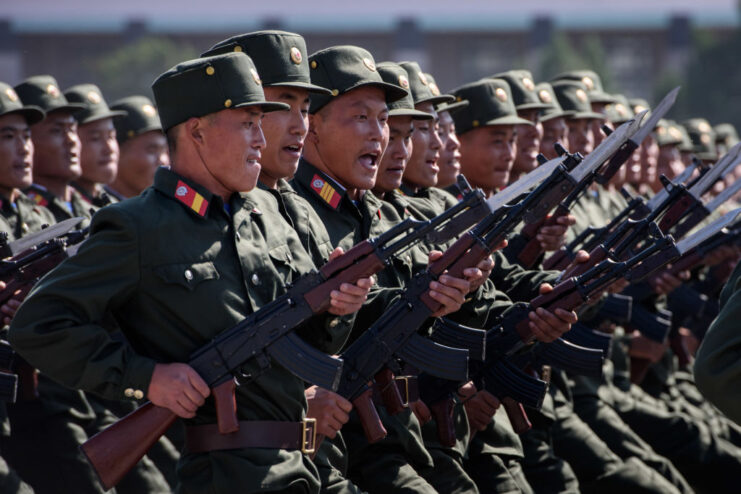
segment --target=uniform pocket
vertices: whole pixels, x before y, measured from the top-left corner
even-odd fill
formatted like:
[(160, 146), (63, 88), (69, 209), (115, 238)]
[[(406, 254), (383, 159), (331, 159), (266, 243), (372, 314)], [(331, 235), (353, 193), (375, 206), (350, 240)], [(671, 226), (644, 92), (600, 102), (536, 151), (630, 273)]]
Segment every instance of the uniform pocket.
[(178, 284), (192, 291), (202, 282), (208, 280), (218, 280), (220, 276), (212, 261), (203, 261), (205, 262), (185, 263), (178, 263), (156, 266), (153, 270), (154, 274), (166, 283)]

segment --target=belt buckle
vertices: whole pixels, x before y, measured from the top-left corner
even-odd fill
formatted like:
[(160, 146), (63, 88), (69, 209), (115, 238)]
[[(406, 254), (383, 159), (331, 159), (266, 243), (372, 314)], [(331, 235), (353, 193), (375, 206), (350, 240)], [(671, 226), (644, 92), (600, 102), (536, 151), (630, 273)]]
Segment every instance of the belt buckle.
[(395, 382), (403, 381), (403, 390), (402, 403), (404, 407), (408, 407), (409, 403), (409, 376), (394, 376)]
[(301, 452), (304, 454), (312, 454), (315, 452), (316, 438), (316, 419), (310, 418), (305, 418), (302, 422), (301, 445)]

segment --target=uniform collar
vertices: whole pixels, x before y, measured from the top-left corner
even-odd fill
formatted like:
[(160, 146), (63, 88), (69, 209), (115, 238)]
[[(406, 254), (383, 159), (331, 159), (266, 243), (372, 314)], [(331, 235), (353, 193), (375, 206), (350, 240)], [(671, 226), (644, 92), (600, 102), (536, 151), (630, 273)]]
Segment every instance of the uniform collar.
[(160, 168), (156, 172), (154, 182), (154, 188), (166, 196), (182, 204), (190, 213), (200, 217), (205, 217), (210, 207), (214, 201), (221, 203), (220, 198), (214, 195), (204, 187), (197, 183), (178, 174), (170, 169)]
[(295, 180), (310, 190), (325, 204), (333, 210), (337, 210), (346, 194), (346, 189), (326, 174), (304, 159), (302, 158), (299, 164), (298, 169), (295, 175)]

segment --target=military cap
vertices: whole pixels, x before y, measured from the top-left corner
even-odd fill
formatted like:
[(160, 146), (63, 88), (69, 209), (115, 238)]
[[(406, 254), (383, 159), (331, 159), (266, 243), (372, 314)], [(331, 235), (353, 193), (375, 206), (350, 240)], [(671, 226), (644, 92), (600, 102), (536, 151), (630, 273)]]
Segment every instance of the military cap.
[(548, 108), (550, 105), (543, 103), (538, 96), (531, 72), (527, 70), (510, 70), (512, 71), (503, 72), (490, 77), (503, 79), (508, 83), (514, 99), (514, 103), (517, 110), (542, 110)]
[(694, 118), (683, 122), (683, 124), (692, 142), (693, 147), (692, 151), (700, 160), (717, 160), (717, 153), (715, 143), (715, 134), (711, 126), (707, 120), (703, 118)]
[(475, 128), (493, 125), (510, 125), (521, 124), (534, 125), (528, 120), (518, 117), (508, 84), (503, 79), (484, 79), (476, 82), (467, 84), (453, 90), (453, 95), (469, 101), (470, 105), (451, 114), (455, 124), (457, 133), (462, 134)]
[(624, 123), (634, 118), (635, 116), (632, 106), (624, 95), (616, 94), (617, 95), (612, 95), (614, 99), (614, 103), (608, 104), (605, 108), (606, 116), (609, 121), (617, 125)]
[[(453, 95), (445, 94), (445, 96), (448, 96), (450, 102), (440, 103), (435, 104), (435, 108), (438, 113), (443, 111), (452, 112), (469, 105), (467, 100), (457, 101)], [(428, 85), (433, 95), (438, 96), (442, 94), (433, 76), (429, 73), (423, 73), (428, 81)]]
[(117, 110), (114, 111), (109, 108), (99, 88), (93, 84), (80, 84), (71, 87), (66, 90), (64, 94), (68, 101), (84, 105), (82, 109), (73, 115), (79, 124), (84, 124), (103, 119), (127, 115), (125, 111)]
[(313, 93), (319, 93), (330, 94), (330, 90), (311, 83), (309, 64), (305, 40), (301, 35), (277, 30), (267, 30), (238, 35), (217, 43), (206, 52), (202, 54), (202, 57), (232, 52), (243, 52), (251, 58), (262, 80), (263, 86), (284, 86), (301, 88)]
[[(391, 84), (395, 84), (406, 90), (410, 89), (409, 88), (408, 72), (398, 64), (393, 62), (382, 62), (377, 64), (377, 70), (384, 81)], [(415, 119), (432, 119), (434, 115), (424, 112), (415, 109), (412, 96), (409, 92), (405, 97), (388, 104), (389, 112), (389, 116), (410, 116)]]
[(655, 134), (657, 145), (660, 147), (670, 145), (680, 146), (684, 140), (682, 132), (679, 130), (679, 126), (673, 121), (666, 119), (660, 119), (656, 126)]
[(550, 83), (546, 82), (541, 82), (535, 86), (535, 90), (539, 99), (545, 106), (540, 115), (540, 121), (543, 122), (556, 118), (569, 116), (572, 112), (565, 112), (561, 107)]
[(551, 82), (551, 85), (560, 105), (564, 111), (569, 113), (566, 118), (571, 119), (605, 119), (604, 115), (592, 111), (589, 97), (587, 93), (587, 88), (583, 83), (573, 80), (563, 79)]
[(266, 101), (258, 72), (249, 56), (238, 52), (224, 54), (190, 60), (177, 65), (161, 75), (154, 81), (152, 88), (164, 132), (192, 117), (200, 117), (226, 109), (250, 106), (261, 106), (263, 113), (278, 110), (289, 110), (289, 106), (283, 103)]
[(62, 111), (75, 112), (85, 107), (82, 104), (69, 102), (58, 86), (57, 82), (51, 75), (41, 75), (28, 78), (14, 88), (19, 97), (25, 105), (31, 105), (39, 107), (47, 114), (56, 111)]
[(551, 83), (560, 80), (569, 80), (578, 81), (585, 85), (587, 91), (591, 102), (598, 103), (609, 103), (613, 102), (613, 97), (604, 91), (600, 76), (595, 72), (591, 70), (576, 70), (562, 73), (551, 79)]
[(714, 131), (716, 135), (716, 143), (721, 143), (725, 145), (726, 149), (729, 149), (735, 145), (739, 142), (739, 137), (735, 127), (729, 123), (721, 123), (714, 126)]
[(21, 114), (26, 120), (29, 126), (44, 119), (45, 115), (42, 109), (36, 106), (24, 105), (20, 98), (12, 87), (4, 82), (0, 82), (0, 116), (11, 114)]
[(693, 152), (693, 145), (692, 141), (687, 132), (686, 128), (681, 124), (676, 122), (672, 122), (672, 127), (676, 129), (680, 133), (682, 137), (682, 141), (679, 147), (680, 152)]
[(145, 96), (139, 95), (124, 98), (115, 102), (111, 105), (111, 109), (125, 111), (127, 115), (114, 119), (118, 142), (121, 144), (132, 138), (150, 131), (158, 130), (162, 132), (162, 126), (156, 109), (150, 99)]
[(632, 98), (628, 100), (628, 101), (631, 108), (635, 114), (637, 114), (643, 111), (648, 110), (651, 108), (647, 100), (640, 98)]
[(368, 86), (381, 88), (385, 93), (387, 104), (407, 96), (408, 92), (397, 85), (384, 82), (380, 75), (378, 74), (373, 56), (365, 49), (350, 45), (341, 45), (327, 48), (313, 53), (309, 58), (309, 64), (311, 71), (311, 82), (331, 91), (331, 95), (320, 94), (311, 98), (310, 113), (315, 113), (330, 102), (332, 98), (358, 88)]
[(454, 96), (440, 94), (439, 89), (436, 90), (438, 94), (434, 94), (433, 90), (429, 85), (429, 81), (426, 76), (422, 71), (418, 63), (413, 61), (405, 61), (398, 64), (407, 71), (409, 78), (410, 91), (412, 95), (415, 105), (423, 103), (431, 103), (434, 105), (444, 103), (450, 103), (454, 101)]

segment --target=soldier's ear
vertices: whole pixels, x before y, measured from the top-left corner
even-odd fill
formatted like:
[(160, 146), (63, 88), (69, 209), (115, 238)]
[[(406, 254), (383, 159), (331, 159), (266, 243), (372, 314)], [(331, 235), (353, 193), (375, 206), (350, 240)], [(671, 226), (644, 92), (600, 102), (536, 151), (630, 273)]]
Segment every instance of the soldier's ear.
[(309, 127), (307, 135), (306, 140), (315, 144), (318, 142), (317, 125), (321, 124), (320, 123), (321, 117), (319, 114), (309, 114)]
[(203, 130), (204, 123), (204, 119), (194, 117), (189, 119), (185, 123), (185, 134), (190, 139), (201, 145), (204, 143)]

